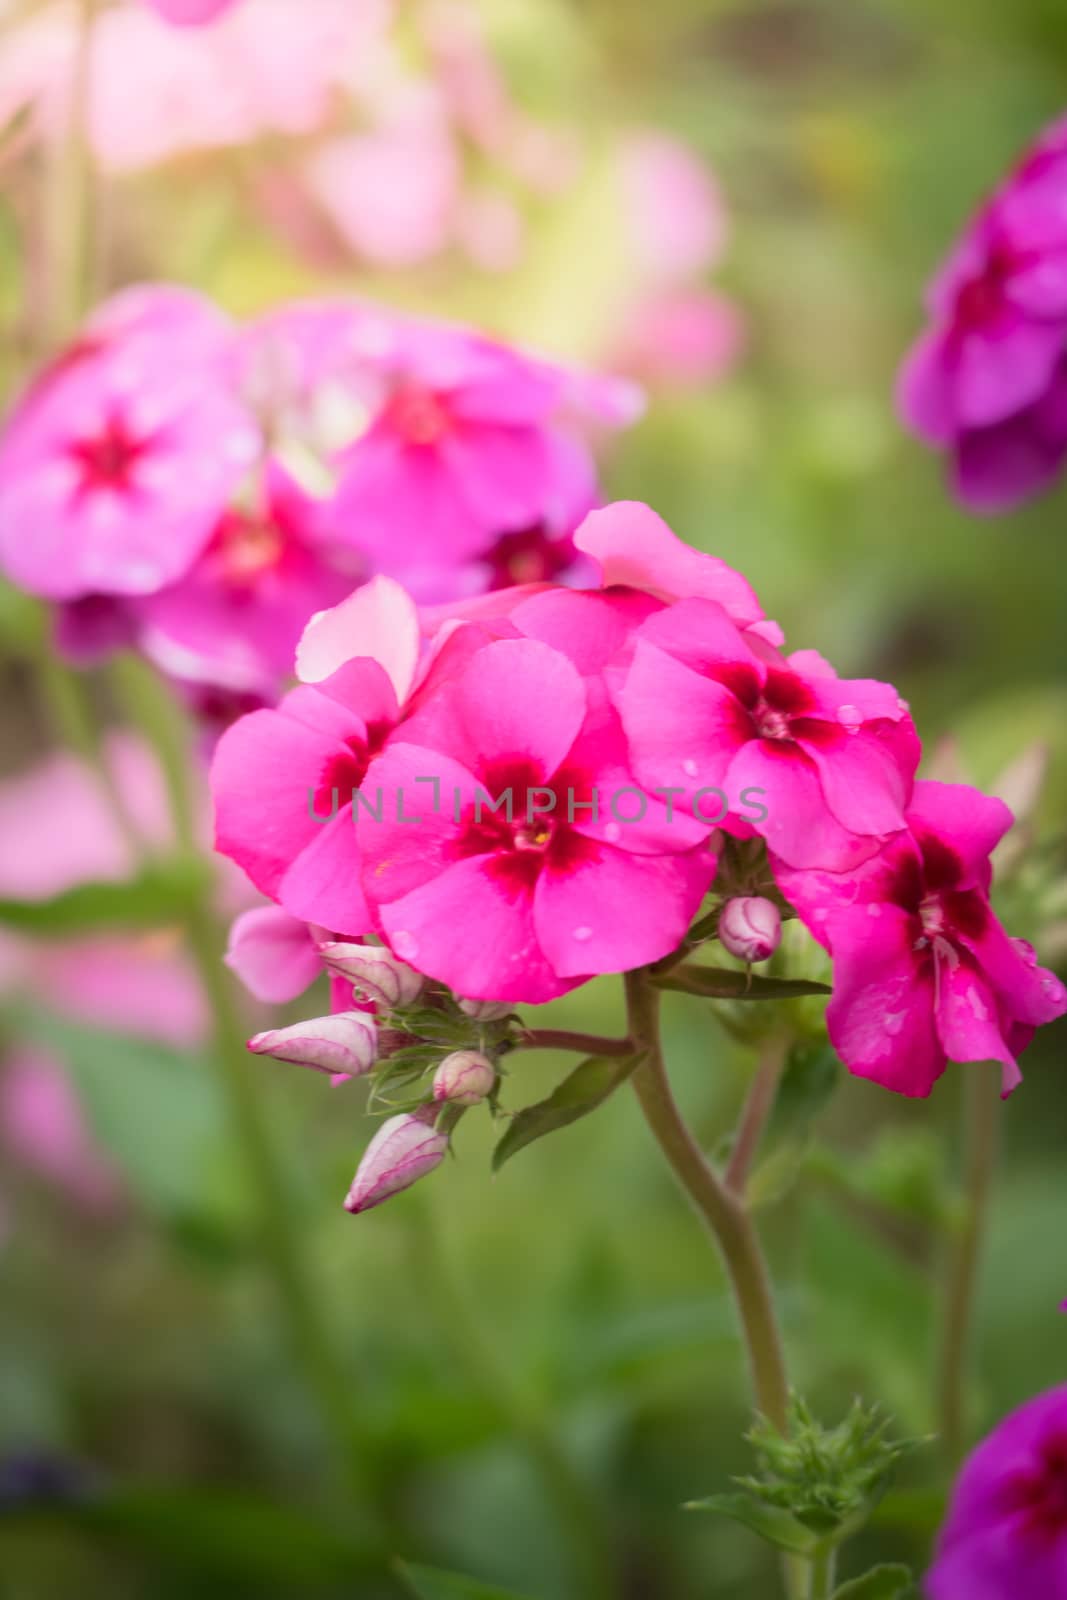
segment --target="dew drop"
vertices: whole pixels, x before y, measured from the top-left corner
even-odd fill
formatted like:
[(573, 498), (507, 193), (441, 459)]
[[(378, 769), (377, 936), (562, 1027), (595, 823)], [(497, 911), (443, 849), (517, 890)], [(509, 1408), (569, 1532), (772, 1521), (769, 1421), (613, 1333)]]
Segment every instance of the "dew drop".
[(870, 903), (867, 908), (867, 913), (870, 918), (879, 918), (881, 914), (881, 906), (876, 903)]
[(891, 1036), (897, 1036), (902, 1031), (904, 1019), (904, 1013), (886, 1013), (883, 1018), (883, 1027), (885, 1032)]
[(691, 759), (687, 759), (682, 762), (682, 771), (689, 777), (697, 777), (698, 769), (696, 762)]
[(863, 716), (859, 708), (851, 704), (845, 704), (840, 707), (837, 714), (839, 723), (850, 733), (855, 733), (863, 723)]
[(613, 821), (606, 824), (604, 828), (604, 836), (610, 842), (614, 842), (618, 840), (621, 834), (621, 829), (619, 824)]
[(403, 960), (414, 961), (418, 954), (418, 943), (409, 931), (400, 930), (391, 936), (391, 942), (394, 953)]
[(591, 927), (583, 925), (573, 929), (573, 936), (576, 941), (584, 943), (591, 939), (593, 931)]

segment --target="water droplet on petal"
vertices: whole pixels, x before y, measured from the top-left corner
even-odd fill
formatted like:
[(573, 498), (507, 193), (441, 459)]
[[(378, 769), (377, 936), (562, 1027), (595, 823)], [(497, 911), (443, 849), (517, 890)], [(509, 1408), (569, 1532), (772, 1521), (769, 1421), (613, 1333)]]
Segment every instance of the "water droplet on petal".
[(610, 842), (614, 842), (618, 840), (621, 834), (621, 830), (620, 825), (616, 822), (608, 822), (604, 828), (604, 836)]
[(593, 929), (585, 925), (573, 929), (573, 936), (577, 942), (586, 942), (592, 937)]
[(883, 1018), (883, 1023), (884, 1031), (891, 1036), (896, 1036), (902, 1031), (904, 1020), (904, 1013), (886, 1013)]
[(839, 723), (850, 733), (855, 733), (863, 723), (863, 716), (859, 708), (851, 704), (846, 704), (839, 707), (837, 715)]
[(873, 902), (867, 906), (867, 913), (870, 918), (879, 918), (881, 914), (881, 906)]
[(414, 961), (418, 954), (418, 944), (414, 937), (409, 932), (402, 930), (391, 935), (391, 943), (394, 953), (403, 960)]
[(697, 777), (698, 769), (696, 762), (691, 759), (687, 759), (682, 762), (682, 770), (686, 776), (693, 777)]

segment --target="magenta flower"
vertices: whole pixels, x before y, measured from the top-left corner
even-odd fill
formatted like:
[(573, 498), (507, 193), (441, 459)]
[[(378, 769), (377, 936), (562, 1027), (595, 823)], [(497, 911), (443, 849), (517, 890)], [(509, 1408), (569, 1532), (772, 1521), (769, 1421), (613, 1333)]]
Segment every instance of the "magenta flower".
[(945, 1523), (940, 1533), (934, 1564), (923, 1585), (928, 1600), (1067, 1600), (1067, 1386), (1061, 1386), (1034, 1397), (1004, 1419), (970, 1455), (956, 1483)]
[(240, 865), (258, 888), (300, 921), (355, 937), (372, 930), (372, 919), (362, 891), (360, 847), (353, 815), (353, 793), (362, 785), (369, 763), (397, 725), (414, 682), (419, 653), (418, 617), (412, 600), (391, 580), (379, 577), (309, 625), (299, 649), (298, 669), (304, 683), (285, 697), (277, 709), (259, 709), (232, 726), (219, 741), (212, 768), (217, 847)]
[(695, 549), (678, 538), (658, 514), (641, 502), (618, 501), (589, 513), (573, 537), (576, 548), (596, 563), (603, 588), (623, 587), (638, 590), (667, 602), (690, 597), (716, 601), (739, 628), (750, 629), (775, 645), (783, 642), (779, 626), (766, 620), (757, 596), (746, 579), (719, 558)]
[(321, 511), (276, 464), (267, 473), (261, 510), (232, 505), (217, 520), (209, 544), (183, 578), (135, 604), (134, 623), (139, 646), (165, 673), (190, 683), (206, 683), (236, 693), (256, 694), (273, 701), (292, 672), (296, 647), (309, 617), (340, 602), (353, 588), (354, 574), (336, 570), (327, 562), (321, 531)]
[(782, 659), (756, 635), (749, 641), (714, 600), (684, 600), (652, 616), (637, 630), (630, 668), (615, 696), (630, 743), (635, 773), (648, 787), (674, 788), (698, 817), (733, 829), (740, 814), (743, 833), (754, 829), (789, 864), (841, 871), (873, 854), (887, 837), (900, 830), (920, 750), (905, 704), (891, 686), (869, 680), (840, 680), (814, 651), (802, 651)]
[(214, 309), (190, 295), (166, 289), (121, 295), (89, 322), (81, 340), (40, 377), (10, 418), (0, 444), (0, 565), (8, 577), (28, 591), (56, 600), (101, 593), (124, 595), (148, 594), (181, 576), (207, 544), (231, 496), (255, 460), (260, 447), (258, 430), (222, 380), (218, 361), (227, 325)]
[(708, 832), (644, 794), (631, 773), (621, 728), (596, 677), (585, 679), (562, 652), (529, 637), (485, 644), (369, 766), (364, 786), (371, 797), (381, 796), (380, 814), (359, 819), (365, 889), (381, 929), (395, 953), (466, 997), (537, 1002), (561, 994), (594, 973), (619, 971), (658, 959), (677, 945), (715, 872), (715, 853), (694, 843)]
[(368, 401), (372, 420), (363, 435), (341, 454), (336, 527), (378, 569), (400, 577), (418, 592), (425, 589), (425, 573), (486, 556), (500, 536), (541, 526), (568, 529), (589, 506), (595, 475), (587, 449), (566, 422), (565, 410), (580, 409), (587, 416), (597, 397), (569, 373), (462, 329), (414, 322), (398, 326), (392, 347), (383, 353)]
[(849, 1070), (908, 1096), (927, 1096), (949, 1062), (1000, 1062), (1004, 1095), (1022, 1081), (1016, 1060), (1037, 1027), (1067, 1012), (1067, 991), (1054, 975), (1038, 967), (1031, 947), (1007, 935), (989, 906), (990, 854), (1011, 823), (1011, 814), (1003, 803), (964, 785), (918, 782), (906, 814), (908, 830), (853, 874), (798, 872), (776, 863), (779, 884), (810, 930), (834, 957), (834, 992), (826, 1014), (831, 1041)]
[(903, 417), (921, 438), (951, 453), (956, 492), (973, 511), (993, 512), (1010, 507), (1049, 484), (1067, 456), (1067, 167), (1057, 139), (1043, 139), (973, 221), (928, 295), (933, 326), (917, 343), (901, 372), (899, 396)]

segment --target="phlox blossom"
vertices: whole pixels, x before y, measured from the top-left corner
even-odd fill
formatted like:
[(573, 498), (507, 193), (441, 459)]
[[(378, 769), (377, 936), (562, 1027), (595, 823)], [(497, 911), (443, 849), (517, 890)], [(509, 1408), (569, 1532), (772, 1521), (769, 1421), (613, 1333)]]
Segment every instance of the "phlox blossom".
[(907, 829), (855, 872), (840, 874), (796, 871), (776, 863), (777, 882), (816, 938), (830, 951), (834, 962), (834, 992), (826, 1014), (831, 1041), (850, 1070), (909, 1096), (927, 1096), (949, 1062), (999, 1062), (1005, 1095), (1022, 1081), (1016, 1058), (1039, 1026), (1067, 1012), (1067, 991), (1054, 975), (1040, 968), (1029, 945), (1008, 936), (989, 905), (990, 854), (1013, 821), (1006, 805), (967, 786), (920, 781), (907, 808)]

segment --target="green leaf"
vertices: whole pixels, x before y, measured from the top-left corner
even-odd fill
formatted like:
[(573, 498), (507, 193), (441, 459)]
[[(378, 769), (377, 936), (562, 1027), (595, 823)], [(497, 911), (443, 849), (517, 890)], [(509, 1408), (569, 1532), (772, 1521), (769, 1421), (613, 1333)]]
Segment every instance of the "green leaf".
[(910, 1570), (902, 1565), (892, 1564), (878, 1566), (859, 1578), (851, 1580), (838, 1587), (834, 1592), (832, 1600), (899, 1600), (911, 1593), (913, 1584)]
[(518, 1111), (512, 1118), (507, 1130), (494, 1151), (492, 1166), (494, 1172), (519, 1151), (548, 1134), (570, 1125), (586, 1116), (606, 1101), (632, 1074), (644, 1059), (643, 1055), (637, 1054), (619, 1058), (589, 1057), (579, 1064), (546, 1100)]
[(149, 1486), (119, 1489), (60, 1506), (33, 1506), (5, 1511), (0, 1532), (73, 1529), (120, 1552), (134, 1551), (168, 1573), (179, 1571), (190, 1577), (227, 1579), (242, 1586), (255, 1584), (255, 1593), (303, 1590), (307, 1586), (350, 1584), (386, 1567), (371, 1543), (290, 1507), (216, 1485), (209, 1490)]
[(810, 1125), (826, 1106), (840, 1082), (841, 1068), (835, 1051), (826, 1043), (800, 1042), (790, 1050), (767, 1129), (767, 1138), (771, 1142), (796, 1133), (806, 1134)]
[(685, 1509), (710, 1512), (725, 1516), (743, 1525), (779, 1549), (789, 1553), (809, 1557), (816, 1551), (821, 1542), (820, 1537), (787, 1510), (769, 1504), (755, 1496), (743, 1493), (714, 1495), (699, 1501), (688, 1503)]
[(524, 1600), (521, 1595), (463, 1576), (423, 1566), (397, 1562), (397, 1570), (418, 1600)]
[(30, 936), (49, 938), (62, 938), (107, 928), (145, 928), (183, 919), (201, 894), (210, 869), (196, 858), (178, 858), (146, 867), (136, 878), (119, 882), (94, 882), (81, 884), (46, 901), (0, 900), (0, 922)]
[(654, 979), (658, 987), (712, 999), (753, 1000), (786, 999), (831, 993), (828, 985), (808, 980), (779, 979), (726, 969), (707, 967), (686, 963)]

